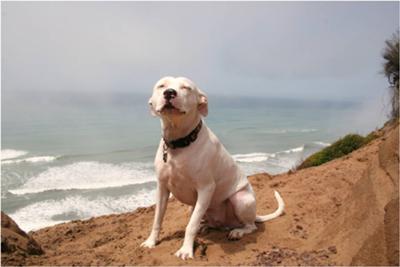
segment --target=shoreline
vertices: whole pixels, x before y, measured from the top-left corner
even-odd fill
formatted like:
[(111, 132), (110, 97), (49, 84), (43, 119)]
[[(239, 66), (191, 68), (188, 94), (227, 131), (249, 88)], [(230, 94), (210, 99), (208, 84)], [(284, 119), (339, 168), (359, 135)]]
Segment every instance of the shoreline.
[[(156, 183), (153, 162), (123, 162), (119, 163), (101, 162), (90, 160), (82, 160), (70, 163), (60, 162), (62, 158), (69, 157), (64, 155), (53, 161), (51, 166), (42, 165), (43, 170), (34, 175), (23, 184), (13, 189), (4, 189), (7, 197), (2, 199), (2, 204), (3, 211), (16, 221), (24, 231), (36, 231), (43, 228), (78, 219), (84, 220), (102, 215), (129, 212), (139, 207), (152, 205), (155, 194)], [(286, 172), (308, 155), (326, 146), (328, 144), (315, 141), (296, 147), (272, 153), (258, 152), (236, 154), (231, 155), (247, 176), (264, 171), (273, 175)], [(30, 152), (25, 151), (25, 157), (31, 158)], [(15, 165), (16, 171), (24, 166)], [(37, 215), (34, 220), (30, 219), (33, 214)], [(83, 207), (91, 206), (91, 211)], [(14, 160), (22, 162), (24, 158)]]

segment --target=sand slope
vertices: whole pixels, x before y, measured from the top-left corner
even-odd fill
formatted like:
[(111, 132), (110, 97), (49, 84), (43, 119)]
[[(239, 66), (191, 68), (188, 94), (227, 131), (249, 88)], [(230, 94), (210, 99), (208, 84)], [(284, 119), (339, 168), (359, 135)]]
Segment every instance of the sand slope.
[(195, 260), (181, 261), (173, 255), (182, 244), (185, 227), (188, 221), (189, 212), (186, 206), (171, 198), (169, 202), (159, 245), (151, 250), (138, 247), (150, 232), (155, 207), (139, 209), (132, 213), (104, 216), (84, 221), (76, 221), (46, 228), (31, 234), (44, 250), (45, 255), (27, 255), (21, 257), (8, 253), (2, 253), (2, 264), (14, 263), (17, 259), (21, 264), (36, 265), (163, 265), (289, 265), (297, 264), (310, 265), (399, 265), (398, 197), (399, 165), (398, 144), (399, 139), (398, 124), (386, 126), (380, 133), (380, 137), (364, 147), (344, 157), (317, 167), (302, 170), (289, 174), (276, 175), (260, 174), (249, 177), (257, 195), (259, 214), (269, 213), (277, 207), (273, 195), (273, 189), (278, 189), (286, 203), (286, 213), (277, 219), (258, 225), (258, 230), (239, 241), (227, 241), (227, 232), (214, 230), (199, 236), (196, 241)]

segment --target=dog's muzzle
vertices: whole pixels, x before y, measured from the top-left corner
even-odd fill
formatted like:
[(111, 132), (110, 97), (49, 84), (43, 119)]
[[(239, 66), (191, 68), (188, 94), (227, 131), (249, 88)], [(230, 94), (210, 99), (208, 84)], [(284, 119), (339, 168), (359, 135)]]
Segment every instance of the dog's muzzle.
[(168, 101), (169, 101), (177, 96), (177, 91), (171, 88), (168, 89), (163, 92), (164, 98)]

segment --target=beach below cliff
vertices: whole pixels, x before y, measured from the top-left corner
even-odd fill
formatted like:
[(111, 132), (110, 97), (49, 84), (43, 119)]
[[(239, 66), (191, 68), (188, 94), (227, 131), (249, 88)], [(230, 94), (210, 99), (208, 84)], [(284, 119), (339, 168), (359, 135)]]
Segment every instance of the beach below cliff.
[[(178, 259), (174, 254), (181, 246), (186, 225), (189, 219), (189, 208), (172, 197), (169, 202), (160, 237), (160, 243), (153, 249), (140, 248), (140, 244), (146, 239), (150, 231), (154, 214), (154, 206), (138, 209), (133, 212), (96, 217), (86, 220), (77, 220), (29, 232), (27, 236), (21, 236), (19, 243), (10, 237), (17, 235), (15, 229), (2, 221), (2, 265), (399, 265), (398, 227), (399, 223), (399, 194), (398, 190), (399, 174), (399, 137), (398, 122), (387, 126), (378, 132), (378, 137), (370, 143), (348, 155), (319, 166), (272, 176), (265, 173), (250, 176), (249, 179), (256, 193), (258, 214), (266, 214), (277, 208), (272, 190), (279, 190), (286, 203), (285, 213), (281, 217), (258, 225), (258, 230), (237, 241), (229, 241), (227, 237), (228, 231), (212, 230), (197, 236), (195, 243), (195, 258), (185, 261)], [(30, 238), (36, 242), (43, 252), (28, 250), (25, 238)]]

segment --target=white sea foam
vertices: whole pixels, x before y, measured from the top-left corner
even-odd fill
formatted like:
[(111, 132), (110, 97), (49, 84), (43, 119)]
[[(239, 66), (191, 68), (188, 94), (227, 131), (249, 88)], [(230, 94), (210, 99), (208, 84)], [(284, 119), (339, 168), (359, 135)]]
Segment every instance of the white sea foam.
[(67, 197), (61, 200), (47, 200), (31, 204), (18, 210), (10, 215), (23, 230), (27, 231), (34, 230), (68, 221), (72, 219), (86, 219), (95, 216), (132, 211), (139, 207), (142, 207), (152, 205), (155, 201), (155, 190), (146, 190), (142, 189), (134, 195), (124, 196), (116, 198), (108, 197), (100, 197), (93, 199), (80, 196), (73, 196)]
[(36, 193), (51, 190), (86, 189), (90, 189), (116, 187), (147, 182), (156, 180), (154, 172), (151, 164), (141, 163), (136, 163), (114, 164), (94, 162), (79, 162), (59, 167), (52, 167), (36, 176), (31, 178), (24, 184), (20, 188), (9, 190), (11, 193), (19, 195), (29, 193)]
[(261, 172), (267, 172), (273, 174), (281, 173), (289, 170), (295, 167), (302, 161), (304, 156), (305, 146), (302, 146), (294, 148), (274, 153), (265, 153), (259, 152), (244, 154), (236, 154), (232, 156), (239, 164), (246, 175), (250, 175)]
[[(262, 171), (266, 171), (274, 174), (287, 171), (295, 167), (304, 160), (304, 158), (316, 152), (323, 147), (329, 146), (331, 144), (317, 141), (310, 144), (297, 147), (281, 151), (274, 153), (269, 153), (257, 152), (245, 154), (236, 154), (231, 156), (239, 163), (245, 171), (247, 175)], [(265, 163), (264, 168), (260, 164), (254, 165), (258, 163)], [(272, 171), (271, 166), (274, 166)], [(251, 163), (255, 163), (251, 165)]]
[(276, 156), (272, 158), (271, 159), (269, 163), (278, 166), (284, 170), (285, 171), (289, 170), (293, 168), (299, 164), (303, 159), (304, 155), (304, 146), (286, 150), (276, 153)]
[(27, 154), (29, 152), (20, 150), (7, 149), (3, 149), (2, 151), (1, 149), (1, 159), (2, 161), (6, 159), (11, 159), (19, 157)]
[(313, 143), (316, 143), (314, 144), (320, 145), (324, 147), (330, 146), (332, 144), (328, 143), (319, 141), (317, 141)]
[(327, 143), (316, 141), (318, 142), (314, 142), (299, 147), (290, 149), (275, 153), (276, 156), (270, 158), (269, 164), (270, 163), (283, 168), (282, 171), (286, 171), (294, 168), (297, 166), (309, 156), (314, 153), (325, 147), (331, 144)]
[(295, 133), (304, 133), (317, 132), (318, 130), (319, 129), (309, 128), (311, 129), (306, 128), (304, 129), (273, 129), (261, 131), (264, 133), (269, 134), (278, 134)]
[(296, 153), (304, 151), (304, 146), (301, 146), (296, 148), (285, 150), (277, 153), (286, 153), (284, 154)]
[(58, 158), (55, 156), (38, 156), (36, 157), (31, 157), (19, 159), (14, 159), (4, 160), (0, 163), (3, 164), (12, 164), (26, 162), (32, 163), (45, 162), (50, 162), (55, 160)]
[(272, 154), (256, 152), (257, 153), (242, 154), (238, 154), (232, 155), (233, 159), (238, 162), (248, 162), (246, 163), (255, 162), (259, 162), (266, 161)]
[(232, 156), (234, 160), (240, 163), (254, 163), (265, 162), (274, 165), (278, 166), (284, 169), (289, 169), (293, 167), (301, 158), (303, 154), (304, 150), (304, 146), (294, 148), (274, 153), (265, 153), (259, 152), (244, 154), (236, 154)]

